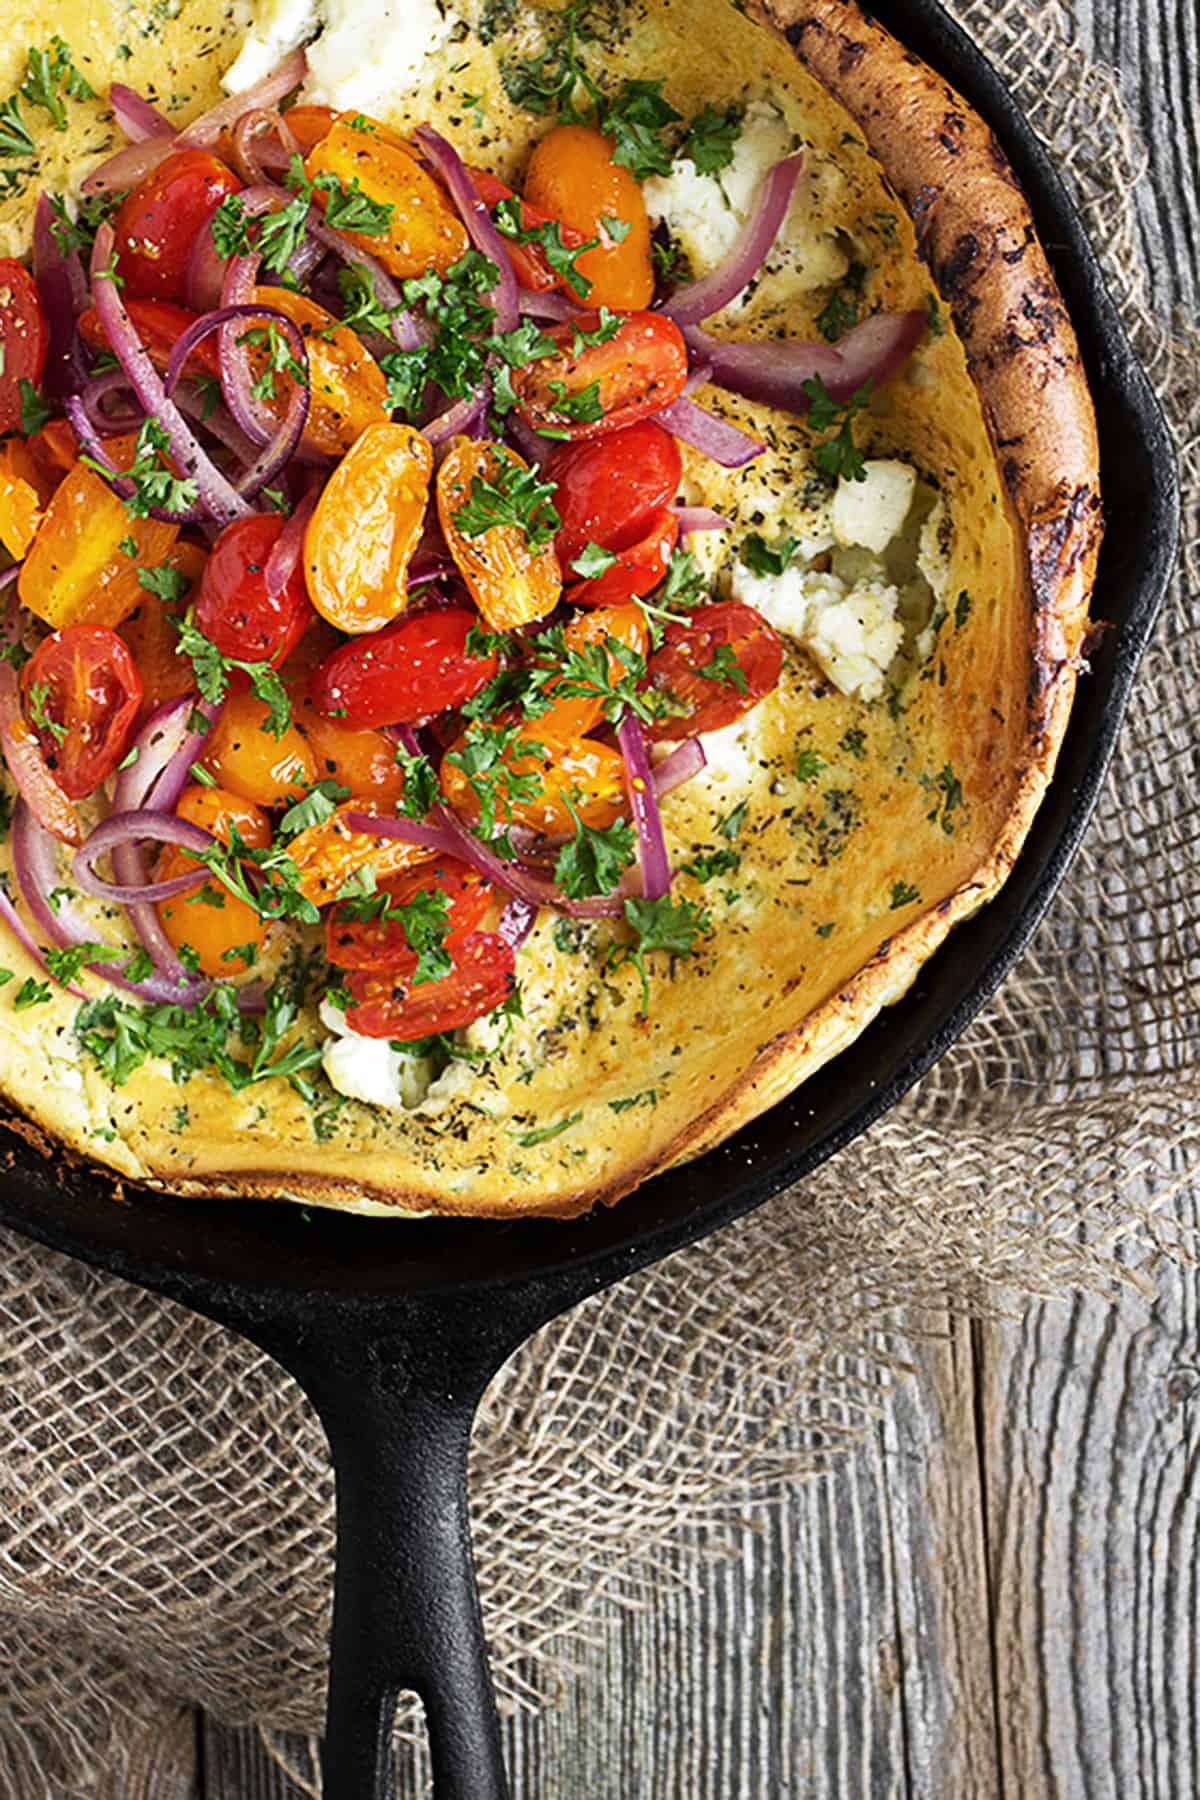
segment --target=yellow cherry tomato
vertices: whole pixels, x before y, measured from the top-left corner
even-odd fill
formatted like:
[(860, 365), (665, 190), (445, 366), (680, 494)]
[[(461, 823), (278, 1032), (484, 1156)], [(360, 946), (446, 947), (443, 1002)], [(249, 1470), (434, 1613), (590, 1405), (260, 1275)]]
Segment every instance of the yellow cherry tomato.
[[(553, 514), (547, 499), (533, 509), (533, 537), (525, 524), (503, 522), (487, 527), (488, 499), (483, 490), (501, 483), (511, 487), (511, 471), (528, 471), (528, 466), (518, 454), (500, 443), (455, 437), (437, 475), (438, 515), (448, 548), (487, 625), (494, 631), (509, 630), (545, 616), (555, 608), (562, 591), (562, 575), (553, 544)], [(535, 548), (539, 527), (549, 512), (550, 524), (545, 540)]]
[(56, 483), (48, 478), (39, 467), (27, 443), (19, 437), (9, 437), (0, 442), (0, 544), (17, 560), (26, 554), (41, 522), (45, 505), (51, 497)]
[(248, 688), (230, 693), (216, 725), (206, 739), (200, 765), (213, 774), (221, 788), (265, 809), (286, 807), (318, 780), (316, 759), (307, 738), (291, 723), (278, 738), (268, 727), (270, 708)]
[(432, 859), (434, 851), (401, 840), (353, 830), (346, 821), (349, 813), (395, 812), (361, 799), (353, 799), (338, 807), (328, 819), (301, 832), (288, 844), (288, 852), (300, 873), (299, 892), (318, 907), (332, 902), (346, 881), (357, 871), (369, 865), (379, 882)]
[[(526, 796), (510, 798), (511, 818), (502, 794), (496, 810), (498, 823), (512, 822), (549, 837), (573, 832), (574, 822), (566, 801), (568, 797), (582, 823), (599, 829), (610, 825), (627, 809), (622, 756), (609, 746), (584, 738), (556, 737), (544, 731), (539, 720), (532, 721), (519, 732), (503, 759), (514, 775), (536, 778), (536, 791)], [(468, 740), (464, 734), (444, 757), (439, 778), (447, 801), (468, 823), (474, 824), (480, 816), (480, 800), (468, 778), (453, 760)]]
[[(404, 146), (366, 121), (356, 124), (359, 115), (343, 114), (310, 150), (304, 167), (310, 180), (331, 174), (348, 190), (355, 184), (368, 199), (391, 209), (382, 232), (370, 235), (347, 229), (343, 235), (376, 258), (391, 274), (403, 278), (416, 276), (432, 269), (443, 271), (465, 254), (469, 241), (464, 227), (445, 193)], [(327, 204), (327, 192), (317, 185), (317, 204)]]
[[(301, 440), (302, 448), (326, 455), (339, 455), (350, 448), (363, 430), (390, 418), (386, 377), (353, 328), (340, 325), (335, 317), (315, 302), (285, 287), (260, 286), (255, 289), (256, 299), (289, 317), (304, 337), (308, 357), (309, 409)], [(285, 370), (273, 376), (274, 391), (264, 390), (261, 403), (273, 414), (282, 419), (290, 396), (291, 379)], [(262, 340), (245, 345), (255, 379), (262, 378), (268, 367), (266, 343)], [(266, 325), (250, 320), (246, 329), (252, 338)]]
[(382, 731), (348, 726), (346, 722), (321, 715), (306, 698), (294, 708), (294, 719), (308, 742), (315, 760), (318, 780), (328, 778), (349, 789), (352, 798), (375, 803), (382, 809), (394, 807), (404, 795), (404, 775), (396, 760), (396, 746)]
[[(579, 651), (590, 645), (604, 645), (610, 638), (644, 658), (649, 645), (649, 631), (644, 614), (634, 605), (612, 605), (581, 612), (565, 628), (564, 638), (568, 651)], [(548, 692), (554, 696), (550, 708), (535, 721), (539, 731), (557, 739), (582, 737), (602, 719), (604, 708), (603, 693), (558, 696), (552, 687)], [(631, 672), (611, 647), (607, 657), (609, 678), (614, 683)]]
[[(229, 977), (251, 966), (261, 952), (270, 926), (249, 906), (218, 882), (197, 878), (196, 891), (157, 904), (157, 912), (165, 934), (177, 950), (187, 946), (197, 955), (201, 972), (214, 978)], [(176, 807), (177, 815), (211, 832), (217, 839), (228, 844), (232, 825), (249, 848), (263, 848), (271, 842), (271, 824), (266, 812), (224, 789), (196, 784), (185, 788)], [(176, 846), (168, 846), (159, 855), (155, 879), (168, 880), (196, 869), (195, 859)]]
[[(613, 140), (589, 126), (566, 124), (557, 126), (539, 141), (531, 156), (524, 186), (524, 198), (544, 213), (601, 244), (579, 255), (575, 267), (592, 285), (585, 299), (592, 308), (604, 305), (621, 312), (645, 309), (653, 297), (654, 285), (649, 219), (639, 183), (628, 169), (612, 160)], [(617, 239), (603, 224), (606, 218), (620, 221), (627, 229)]]
[(352, 634), (376, 631), (396, 618), (407, 604), (407, 568), (423, 531), (434, 454), (424, 435), (408, 426), (390, 423), (369, 428), (342, 459), (323, 490), (306, 529), (304, 544), (305, 575), (309, 596), (316, 611), (341, 631)]
[(168, 552), (163, 565), (180, 573), (189, 585), (177, 601), (169, 602), (144, 589), (139, 604), (121, 625), (119, 633), (130, 651), (143, 685), (143, 700), (139, 717), (144, 720), (164, 702), (196, 691), (195, 673), (191, 660), (179, 652), (179, 634), (171, 620), (181, 617), (198, 592), (208, 553), (199, 546), (181, 538)]

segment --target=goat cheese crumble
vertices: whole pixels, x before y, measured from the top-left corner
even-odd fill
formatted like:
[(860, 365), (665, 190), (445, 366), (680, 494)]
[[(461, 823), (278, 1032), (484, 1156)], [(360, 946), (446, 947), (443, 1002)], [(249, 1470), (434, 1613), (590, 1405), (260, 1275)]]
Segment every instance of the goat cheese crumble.
[(321, 31), (308, 49), (308, 77), (303, 90), (304, 101), (386, 117), (390, 98), (415, 86), (428, 57), (445, 45), (459, 20), (436, 0), (325, 0), (269, 0), (258, 12), (255, 25), (223, 81), (228, 92), (241, 92), (266, 76), (286, 54)]

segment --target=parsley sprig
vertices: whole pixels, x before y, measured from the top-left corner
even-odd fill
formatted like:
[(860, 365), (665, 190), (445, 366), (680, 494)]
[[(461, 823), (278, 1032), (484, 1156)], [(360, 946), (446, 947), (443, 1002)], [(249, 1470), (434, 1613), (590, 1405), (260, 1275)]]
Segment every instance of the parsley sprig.
[(277, 670), (267, 662), (252, 662), (225, 656), (195, 623), (193, 614), (190, 610), (184, 618), (173, 620), (179, 635), (178, 649), (191, 663), (201, 698), (212, 703), (221, 701), (228, 691), (231, 675), (236, 670), (248, 675), (254, 693), (267, 709), (268, 716), (262, 728), (281, 740), (291, 723), (291, 707), (287, 690)]
[(468, 537), (479, 536), (499, 526), (514, 526), (523, 533), (530, 549), (536, 552), (551, 543), (562, 522), (552, 503), (557, 484), (542, 479), (539, 472), (505, 456), (494, 457), (489, 476), (475, 474), (472, 478), (468, 497), (453, 515), (458, 530)]
[(854, 443), (853, 421), (868, 404), (874, 384), (870, 378), (859, 387), (844, 406), (833, 400), (820, 376), (813, 376), (801, 384), (811, 403), (807, 422), (813, 431), (826, 431), (840, 420), (840, 426), (835, 435), (816, 446), (815, 457), (816, 466), (833, 482), (840, 479), (862, 481), (866, 479), (865, 455)]

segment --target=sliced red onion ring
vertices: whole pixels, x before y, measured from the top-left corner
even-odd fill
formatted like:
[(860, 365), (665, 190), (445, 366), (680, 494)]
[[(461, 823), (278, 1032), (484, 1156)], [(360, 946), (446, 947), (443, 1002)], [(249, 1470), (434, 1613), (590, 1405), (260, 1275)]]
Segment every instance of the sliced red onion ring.
[(496, 314), (496, 331), (502, 333), (515, 329), (519, 319), (519, 296), (518, 285), (506, 244), (456, 150), (447, 140), (429, 126), (423, 124), (412, 134), (446, 187), (476, 248), (498, 268), (498, 280), (489, 297)]
[[(303, 333), (289, 317), (274, 307), (252, 302), (236, 306), (224, 306), (193, 322), (174, 343), (168, 362), (163, 392), (170, 395), (190, 354), (203, 339), (218, 329), (222, 337), (221, 355), (223, 372), (226, 338), (241, 339), (245, 334), (231, 330), (239, 321), (268, 319), (287, 337), (290, 355), (304, 371), (305, 379), (290, 378), (289, 404), (282, 421), (275, 421), (274, 435), (248, 470), (238, 479), (237, 492), (251, 496), (274, 477), (291, 458), (301, 438), (308, 413), (310, 395), (308, 354)], [(242, 401), (251, 399), (248, 385)]]
[(635, 714), (627, 710), (617, 728), (617, 739), (626, 767), (626, 786), (636, 827), (643, 894), (647, 899), (659, 899), (669, 891), (672, 877), (654, 782), (649, 763), (644, 735)]
[[(540, 468), (557, 446), (555, 442), (543, 436), (532, 428), (515, 412), (510, 412), (505, 422), (505, 433), (519, 452), (531, 466)], [(661, 418), (661, 413), (655, 417)]]
[(391, 318), (391, 336), (401, 349), (417, 349), (425, 340), (412, 312), (405, 307), (402, 292), (377, 258), (348, 241), (341, 233), (326, 225), (314, 209), (310, 214), (307, 230), (308, 236), (315, 244), (330, 251), (344, 262), (360, 268), (370, 279), (376, 300), (389, 311)]
[(659, 309), (681, 326), (697, 323), (721, 310), (746, 287), (764, 263), (787, 214), (804, 161), (804, 153), (798, 152), (774, 164), (765, 174), (745, 224), (724, 260), (706, 277), (674, 293)]
[(48, 329), (48, 346), (43, 378), (44, 389), (55, 398), (74, 390), (87, 375), (75, 323), (87, 300), (87, 283), (77, 251), (64, 257), (53, 230), (53, 215), (48, 194), (41, 193), (35, 206), (32, 249), (32, 267)]
[(691, 738), (681, 743), (652, 767), (652, 778), (656, 797), (660, 800), (700, 772), (706, 765), (706, 757), (701, 740), (697, 738)]
[[(44, 973), (49, 973), (43, 949), (38, 944), (0, 884), (0, 916), (29, 956)], [(80, 998), (86, 997), (80, 989), (73, 987), (68, 990)]]
[(723, 466), (729, 468), (742, 466), (765, 451), (765, 443), (726, 421), (716, 417), (690, 399), (681, 397), (654, 415), (656, 421), (675, 436)]
[[(112, 429), (106, 423), (101, 433), (96, 430), (81, 397), (69, 394), (64, 401), (64, 408), (80, 446), (108, 486), (122, 499), (128, 499), (133, 494), (133, 485), (127, 476), (113, 465), (103, 438)], [(209, 515), (198, 505), (187, 510), (174, 511), (158, 508), (152, 509), (152, 516), (163, 521), (184, 524), (199, 524)]]
[(520, 313), (534, 318), (560, 322), (568, 321), (580, 316), (589, 309), (584, 303), (577, 301), (558, 291), (534, 292), (521, 288), (518, 303)]
[[(129, 378), (119, 366), (89, 377), (78, 397), (94, 430), (101, 436), (136, 431), (146, 415), (132, 394)], [(124, 405), (115, 407), (104, 404), (113, 395), (125, 395)]]
[(205, 223), (194, 235), (185, 278), (185, 299), (190, 308), (200, 312), (206, 312), (220, 306), (225, 280), (227, 259), (220, 256), (216, 249), (209, 224)]
[(799, 415), (808, 412), (812, 401), (803, 384), (818, 376), (833, 401), (844, 405), (869, 380), (877, 387), (903, 366), (925, 334), (929, 319), (924, 311), (873, 314), (834, 344), (782, 339), (723, 341), (690, 326), (684, 334), (692, 352), (705, 358), (711, 366), (711, 380), (744, 396)]
[(127, 138), (136, 143), (163, 137), (175, 137), (176, 129), (166, 115), (135, 90), (122, 82), (112, 82), (109, 89), (109, 97), (114, 116)]
[(229, 96), (191, 122), (178, 136), (179, 147), (206, 147), (216, 142), (223, 131), (232, 127), (246, 112), (271, 108), (302, 84), (308, 71), (304, 48), (297, 48), (284, 57), (272, 73), (241, 93)]
[[(44, 759), (37, 740), (23, 717), (19, 679), (11, 662), (0, 659), (0, 752), (17, 788), (42, 826), (59, 839), (75, 846), (83, 836), (74, 805), (62, 791)], [(0, 617), (0, 641), (7, 647), (18, 643), (20, 611), (15, 586), (20, 567), (15, 565), (0, 575), (0, 590), (4, 595), (4, 609)]]
[(264, 568), (264, 581), (268, 593), (273, 599), (281, 594), (292, 576), (300, 560), (306, 528), (317, 502), (318, 494), (316, 488), (311, 488), (297, 504), (270, 552)]
[(537, 920), (538, 907), (530, 902), (514, 897), (508, 901), (497, 925), (498, 935), (506, 941), (514, 951), (520, 949), (530, 935)]
[(201, 853), (217, 841), (212, 834), (175, 814), (143, 810), (113, 814), (96, 826), (72, 858), (74, 879), (87, 894), (124, 905), (160, 902), (194, 889), (206, 876), (199, 861), (195, 873), (189, 872), (165, 880), (138, 885), (107, 881), (96, 873), (95, 864), (105, 854), (118, 849), (124, 844), (148, 841), (177, 845)]
[(438, 447), (455, 435), (482, 436), (491, 395), (491, 383), (486, 381), (472, 394), (456, 401), (422, 428), (423, 435), (432, 446)]
[(167, 434), (171, 452), (181, 475), (195, 479), (199, 504), (221, 524), (248, 513), (252, 508), (203, 451), (179, 409), (170, 398), (128, 314), (112, 274), (115, 246), (112, 224), (106, 221), (97, 232), (91, 263), (92, 296), (104, 333), (147, 413), (155, 415)]
[(241, 464), (248, 465), (255, 460), (259, 449), (240, 429), (222, 402), (214, 404), (210, 393), (184, 377), (175, 387), (172, 396), (183, 413), (229, 449)]
[(80, 186), (80, 193), (85, 197), (123, 192), (133, 187), (156, 169), (180, 144), (176, 137), (160, 136), (125, 145), (104, 161), (84, 179)]
[[(270, 156), (273, 162), (273, 172), (277, 174), (289, 168), (291, 156), (299, 150), (299, 143), (276, 108), (249, 108), (239, 117), (231, 133), (235, 165), (245, 182), (252, 187), (268, 180), (267, 170), (259, 159), (261, 153)], [(256, 142), (259, 138), (265, 140), (260, 147)]]
[(684, 535), (699, 532), (732, 529), (733, 522), (713, 509), (701, 506), (683, 506), (676, 508), (680, 532)]

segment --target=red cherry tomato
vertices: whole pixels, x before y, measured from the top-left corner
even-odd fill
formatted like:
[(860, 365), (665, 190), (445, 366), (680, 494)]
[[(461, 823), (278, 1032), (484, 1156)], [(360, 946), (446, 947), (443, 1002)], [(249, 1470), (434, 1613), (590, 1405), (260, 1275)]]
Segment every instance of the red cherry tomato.
[(515, 956), (511, 946), (495, 932), (473, 932), (451, 948), (452, 969), (439, 980), (410, 986), (405, 976), (357, 969), (349, 971), (344, 982), (351, 998), (346, 1010), (346, 1021), (355, 1032), (371, 1037), (408, 1041), (461, 1028), (508, 1000), (515, 987)]
[[(697, 608), (685, 622), (668, 625), (662, 646), (649, 658), (650, 683), (688, 705), (688, 712), (654, 722), (647, 730), (652, 738), (676, 738), (700, 734), (729, 724), (753, 708), (778, 683), (782, 662), (782, 643), (771, 624), (753, 608), (736, 602), (723, 602)], [(740, 677), (720, 654), (723, 646), (733, 653)]]
[(302, 566), (299, 558), (281, 593), (273, 597), (267, 590), (265, 570), (268, 558), (286, 523), (279, 514), (257, 514), (233, 521), (218, 536), (205, 567), (196, 606), (196, 623), (224, 655), (243, 661), (281, 663), (292, 651), (315, 615), (307, 595)]
[[(427, 864), (382, 885), (379, 892), (388, 896), (390, 909), (409, 904), (417, 894), (440, 891), (447, 899), (446, 944), (451, 946), (477, 927), (493, 897), (494, 889), (484, 876), (468, 864), (444, 856), (433, 864)], [(343, 909), (335, 905), (326, 919), (326, 955), (330, 962), (343, 968), (410, 976), (419, 959), (410, 944), (402, 918), (396, 916), (363, 920), (345, 916)]]
[(128, 194), (115, 215), (114, 226), (119, 273), (124, 283), (124, 300), (143, 298), (174, 300), (182, 297), (188, 264), (196, 234), (205, 227), (223, 198), (240, 190), (241, 184), (235, 174), (215, 156), (205, 150), (187, 149), (174, 152)]
[(342, 645), (315, 670), (310, 685), (310, 697), (319, 711), (353, 726), (377, 727), (397, 723), (419, 723), (464, 703), (496, 673), (497, 658), (470, 654), (465, 646), (469, 630), (480, 623), (477, 614), (463, 607), (422, 613)]
[[(127, 310), (138, 335), (159, 372), (164, 372), (173, 346), (186, 329), (201, 316), (197, 313), (169, 301), (135, 298), (127, 303)], [(197, 369), (219, 378), (220, 370), (218, 336), (215, 332), (198, 344), (189, 356), (186, 368), (193, 374)], [(79, 329), (85, 343), (97, 350), (110, 349), (107, 335), (95, 309), (89, 307), (79, 318)]]
[(607, 605), (648, 594), (663, 580), (679, 535), (678, 515), (671, 507), (664, 507), (653, 519), (646, 535), (627, 548), (616, 553), (617, 561), (599, 575), (583, 580), (566, 589), (562, 599), (571, 604), (589, 607)]
[(626, 315), (613, 338), (574, 351), (575, 330), (595, 330), (600, 324), (599, 313), (589, 312), (574, 321), (554, 326), (548, 334), (558, 346), (558, 354), (535, 360), (513, 374), (512, 383), (521, 417), (535, 430), (546, 428), (574, 440), (607, 435), (653, 414), (679, 397), (688, 377), (688, 352), (678, 325), (660, 313), (639, 312)]
[[(551, 268), (542, 245), (533, 243), (520, 247), (506, 240), (506, 248), (519, 284), (530, 291), (545, 292), (558, 288), (568, 292), (573, 292), (563, 275)], [(478, 194), (491, 212), (501, 200), (514, 198), (513, 190), (488, 171), (470, 167), (468, 172)], [(520, 203), (520, 217), (523, 228), (533, 229), (550, 222), (550, 215), (523, 199)], [(560, 223), (561, 242), (569, 249), (577, 249), (589, 241), (583, 233)]]
[(142, 700), (142, 684), (126, 644), (111, 628), (93, 625), (72, 625), (43, 639), (21, 673), (26, 714), (46, 761), (62, 791), (73, 800), (89, 795), (112, 771), (125, 754)]
[(601, 438), (559, 445), (542, 467), (544, 478), (558, 484), (553, 501), (562, 521), (554, 545), (564, 571), (591, 541), (608, 550), (624, 549), (646, 535), (655, 514), (677, 495), (682, 473), (682, 458), (676, 438), (648, 419)]
[(15, 259), (1, 258), (0, 266), (0, 434), (19, 430), (21, 421), (21, 380), (28, 380), (36, 386), (41, 380), (47, 355), (48, 331), (37, 287), (28, 270)]

